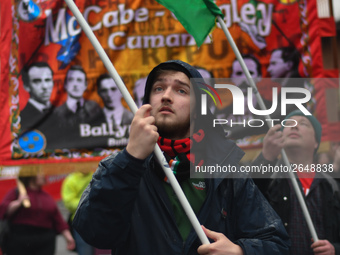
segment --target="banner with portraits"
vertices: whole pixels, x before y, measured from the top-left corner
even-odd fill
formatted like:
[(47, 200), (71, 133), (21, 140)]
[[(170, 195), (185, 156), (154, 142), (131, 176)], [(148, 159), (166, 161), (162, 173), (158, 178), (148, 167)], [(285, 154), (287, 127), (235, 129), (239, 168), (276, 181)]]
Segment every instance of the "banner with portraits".
[[(130, 125), (133, 117), (115, 83), (108, 74), (100, 58), (63, 0), (10, 0), (1, 2), (1, 123), (0, 156), (1, 166), (7, 167), (0, 176), (16, 174), (16, 166), (34, 171), (37, 167), (56, 173), (67, 173), (97, 163), (100, 159), (125, 146), (128, 142)], [(307, 107), (322, 122), (324, 142), (340, 138), (337, 133), (338, 123), (330, 123), (326, 113), (326, 89), (338, 89), (338, 83), (332, 79), (313, 80), (313, 78), (338, 78), (338, 70), (324, 70), (321, 48), (321, 38), (336, 35), (335, 24), (332, 18), (318, 18), (316, 0), (217, 0), (216, 3), (225, 15), (224, 20), (264, 100), (271, 102), (273, 88), (281, 89), (282, 84), (294, 82), (291, 86), (302, 86), (311, 92), (312, 97)], [(227, 39), (219, 24), (199, 49), (192, 36), (188, 34), (172, 13), (153, 0), (74, 0), (118, 72), (138, 106), (141, 105), (146, 77), (154, 66), (166, 60), (179, 59), (197, 67), (204, 78), (235, 78), (234, 85), (244, 89), (247, 85), (243, 72)], [(259, 133), (240, 126), (229, 135), (245, 150), (260, 147), (266, 130)], [(233, 99), (229, 90), (219, 90), (219, 95), (223, 104), (215, 104), (214, 113), (222, 119), (228, 119)], [(308, 79), (303, 84), (296, 85), (294, 78)]]

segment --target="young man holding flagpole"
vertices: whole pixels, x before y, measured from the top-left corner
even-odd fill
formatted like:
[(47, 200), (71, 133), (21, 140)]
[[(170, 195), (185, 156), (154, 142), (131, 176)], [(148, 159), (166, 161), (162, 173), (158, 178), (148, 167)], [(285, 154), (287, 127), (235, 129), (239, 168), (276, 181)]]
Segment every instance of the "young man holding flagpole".
[[(156, 66), (148, 76), (145, 89), (144, 104), (136, 113), (131, 126), (129, 143), (125, 149), (102, 160), (89, 185), (83, 193), (74, 221), (74, 226), (86, 242), (98, 248), (112, 249), (112, 254), (258, 254), (288, 254), (289, 240), (281, 221), (256, 187), (251, 179), (231, 174), (224, 178), (190, 178), (190, 164), (197, 165), (203, 154), (207, 164), (223, 162), (224, 166), (231, 165), (239, 169), (238, 163), (244, 153), (232, 142), (226, 139), (222, 128), (217, 132), (207, 132), (203, 124), (207, 121), (194, 110), (200, 109), (200, 90), (197, 84), (190, 84), (190, 78), (202, 78), (198, 71), (186, 63), (179, 61), (168, 61)], [(212, 240), (211, 244), (201, 244), (161, 168), (153, 153), (156, 143), (160, 146), (189, 202), (201, 224), (206, 235)], [(209, 141), (208, 146), (202, 146), (204, 140)], [(194, 144), (195, 154), (191, 149)], [(207, 118), (212, 117), (208, 113)]]

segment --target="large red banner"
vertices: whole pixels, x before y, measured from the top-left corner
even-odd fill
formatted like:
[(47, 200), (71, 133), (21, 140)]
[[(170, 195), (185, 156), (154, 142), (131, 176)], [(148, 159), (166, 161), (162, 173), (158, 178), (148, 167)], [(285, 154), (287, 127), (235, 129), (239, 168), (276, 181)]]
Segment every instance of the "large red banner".
[[(10, 167), (19, 166), (29, 172), (42, 169), (49, 174), (64, 174), (85, 167), (94, 169), (100, 159), (125, 146), (128, 140), (129, 126), (133, 117), (112, 80), (104, 74), (108, 72), (83, 31), (63, 0), (13, 0), (1, 2), (1, 81), (0, 164), (4, 167), (1, 177), (18, 174)], [(338, 132), (339, 123), (330, 123), (326, 114), (325, 90), (339, 87), (333, 80), (313, 78), (338, 78), (338, 70), (324, 70), (321, 49), (321, 38), (335, 35), (335, 24), (333, 18), (321, 19), (317, 17), (316, 0), (265, 0), (261, 1), (233, 0), (217, 0), (216, 3), (225, 15), (224, 20), (253, 77), (258, 81), (258, 88), (263, 98), (270, 101), (274, 83), (264, 81), (287, 76), (275, 63), (284, 61), (290, 68), (290, 78), (312, 78), (304, 88), (311, 90), (310, 109), (323, 125), (323, 141), (340, 140)], [(154, 66), (166, 60), (179, 59), (198, 67), (205, 77), (228, 78), (237, 75), (239, 67), (232, 49), (219, 25), (198, 49), (194, 40), (185, 30), (173, 14), (155, 1), (129, 0), (74, 0), (106, 52), (138, 105), (141, 100), (146, 76)], [(260, 147), (264, 134), (252, 134), (241, 130), (242, 136), (235, 141), (245, 150)], [(217, 105), (216, 114), (226, 115), (226, 110), (232, 103), (231, 93), (220, 93), (223, 105)], [(291, 56), (287, 61), (283, 55)]]

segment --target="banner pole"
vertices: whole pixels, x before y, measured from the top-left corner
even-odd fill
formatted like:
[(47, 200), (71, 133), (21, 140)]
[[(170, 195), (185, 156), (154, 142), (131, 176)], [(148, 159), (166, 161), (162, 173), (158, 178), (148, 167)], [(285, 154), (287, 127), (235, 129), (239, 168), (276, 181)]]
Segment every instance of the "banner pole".
[[(306, 220), (311, 235), (315, 242), (319, 240), (312, 221), (307, 207), (301, 191), (299, 187), (295, 176), (291, 170), (291, 167), (288, 158), (284, 149), (281, 149), (281, 153), (284, 163), (289, 169), (289, 177), (291, 180), (300, 205), (304, 216)], [(257, 89), (256, 85), (250, 74), (248, 69), (233, 39), (221, 17), (217, 16), (218, 21), (222, 28), (240, 64), (245, 74), (250, 86), (253, 88), (257, 99), (262, 110), (267, 110), (262, 98), (260, 94)], [(270, 115), (266, 115), (267, 123), (270, 129), (272, 123)]]
[[(65, 1), (69, 8), (76, 18), (80, 26), (88, 38), (98, 54), (102, 61), (108, 72), (115, 82), (132, 112), (135, 114), (138, 109), (135, 103), (130, 94), (107, 55), (88, 24), (79, 10), (75, 3), (71, 0), (65, 0)], [(201, 226), (195, 214), (183, 192), (177, 180), (169, 166), (161, 150), (157, 143), (155, 146), (154, 153), (167, 177), (183, 208), (188, 217), (202, 244), (208, 244), (210, 243)]]

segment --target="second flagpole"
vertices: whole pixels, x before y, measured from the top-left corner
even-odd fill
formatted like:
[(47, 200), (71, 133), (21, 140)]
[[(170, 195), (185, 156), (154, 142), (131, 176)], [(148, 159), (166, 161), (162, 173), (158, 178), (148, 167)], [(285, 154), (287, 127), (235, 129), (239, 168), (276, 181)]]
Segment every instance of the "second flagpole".
[[(282, 149), (281, 154), (285, 165), (290, 169), (288, 173), (289, 177), (292, 182), (294, 190), (296, 194), (304, 216), (306, 220), (311, 235), (315, 242), (319, 240), (312, 221), (307, 207), (304, 199), (301, 192), (296, 179), (291, 169), (289, 161), (284, 149)], [(250, 86), (252, 87), (262, 110), (266, 110), (266, 107), (261, 96), (258, 91), (256, 85), (253, 80), (238, 49), (223, 20), (220, 16), (217, 16), (218, 21), (222, 28), (240, 64), (245, 74)], [(271, 117), (267, 114), (266, 118), (269, 128), (271, 128)]]

